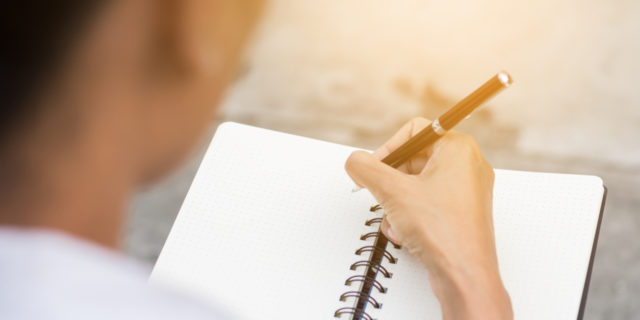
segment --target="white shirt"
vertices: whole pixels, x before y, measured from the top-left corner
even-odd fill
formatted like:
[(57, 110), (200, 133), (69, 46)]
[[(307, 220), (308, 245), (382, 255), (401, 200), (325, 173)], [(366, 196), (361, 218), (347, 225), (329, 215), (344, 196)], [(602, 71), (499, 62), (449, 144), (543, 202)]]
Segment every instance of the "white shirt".
[(59, 232), (0, 227), (0, 319), (6, 320), (55, 319), (189, 319), (223, 319), (219, 314), (201, 304), (166, 290), (152, 286), (147, 283), (149, 271), (145, 266), (117, 253)]

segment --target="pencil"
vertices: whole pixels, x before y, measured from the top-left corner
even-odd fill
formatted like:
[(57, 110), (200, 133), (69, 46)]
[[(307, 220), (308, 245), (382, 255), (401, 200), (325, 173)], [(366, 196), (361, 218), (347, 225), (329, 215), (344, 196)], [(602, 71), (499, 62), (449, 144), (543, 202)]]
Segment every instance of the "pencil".
[(473, 112), (477, 108), (492, 97), (512, 83), (512, 79), (507, 72), (500, 72), (477, 89), (455, 105), (429, 125), (383, 159), (382, 162), (396, 168), (404, 163), (421, 150), (432, 144), (448, 131)]

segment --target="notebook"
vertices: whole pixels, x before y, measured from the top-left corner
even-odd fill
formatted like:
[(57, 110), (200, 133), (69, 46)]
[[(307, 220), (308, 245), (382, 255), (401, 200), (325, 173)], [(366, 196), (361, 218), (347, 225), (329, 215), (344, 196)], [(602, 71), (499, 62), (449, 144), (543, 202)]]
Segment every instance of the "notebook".
[[(358, 295), (346, 292), (360, 293), (367, 302), (357, 317), (361, 319), (441, 319), (441, 308), (430, 287), (426, 269), (403, 249), (389, 245), (386, 250), (396, 261), (395, 265), (384, 259), (375, 277), (376, 287), (366, 293), (359, 292), (370, 251), (357, 249), (372, 245), (375, 239), (361, 236), (377, 230), (383, 210), (369, 210), (376, 202), (368, 191), (351, 192), (354, 185), (344, 170), (345, 160), (355, 148), (226, 121), (219, 127), (204, 157), (151, 275), (150, 282), (154, 285), (166, 286), (207, 302), (236, 319), (351, 319)], [(575, 319), (582, 317), (606, 189), (601, 179), (594, 176), (495, 170), (494, 220), (500, 272), (511, 298), (516, 319)]]

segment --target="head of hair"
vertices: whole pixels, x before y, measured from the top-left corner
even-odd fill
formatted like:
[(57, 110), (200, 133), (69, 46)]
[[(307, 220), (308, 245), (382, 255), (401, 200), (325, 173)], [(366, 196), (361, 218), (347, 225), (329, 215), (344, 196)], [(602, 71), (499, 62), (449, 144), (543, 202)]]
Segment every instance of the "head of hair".
[(25, 0), (23, 1), (10, 1), (2, 6), (0, 21), (0, 38), (4, 47), (0, 51), (0, 148), (4, 148), (6, 144), (22, 127), (27, 125), (31, 116), (39, 112), (39, 104), (34, 101), (60, 69), (65, 56), (97, 10), (106, 0), (61, 0), (57, 1), (35, 0)]

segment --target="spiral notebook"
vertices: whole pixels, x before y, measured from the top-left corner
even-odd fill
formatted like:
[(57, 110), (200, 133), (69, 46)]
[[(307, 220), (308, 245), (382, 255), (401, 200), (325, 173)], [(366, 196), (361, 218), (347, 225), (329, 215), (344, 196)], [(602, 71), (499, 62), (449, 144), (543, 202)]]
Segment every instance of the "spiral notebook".
[[(430, 287), (426, 269), (403, 249), (388, 245), (383, 261), (376, 269), (375, 279), (364, 279), (375, 236), (383, 209), (375, 207), (376, 201), (366, 190), (352, 194), (353, 183), (343, 169), (345, 160), (355, 148), (235, 123), (227, 122), (219, 127), (200, 166), (150, 278), (151, 284), (167, 286), (204, 300), (236, 319), (352, 319), (354, 313), (361, 319), (441, 319), (440, 306)], [(582, 317), (605, 193), (602, 179), (592, 176), (496, 170), (494, 197), (494, 220), (500, 271), (512, 301), (516, 319), (573, 319)], [(373, 286), (367, 293), (361, 290), (367, 280)], [(357, 299), (363, 299), (367, 302), (356, 311)]]

